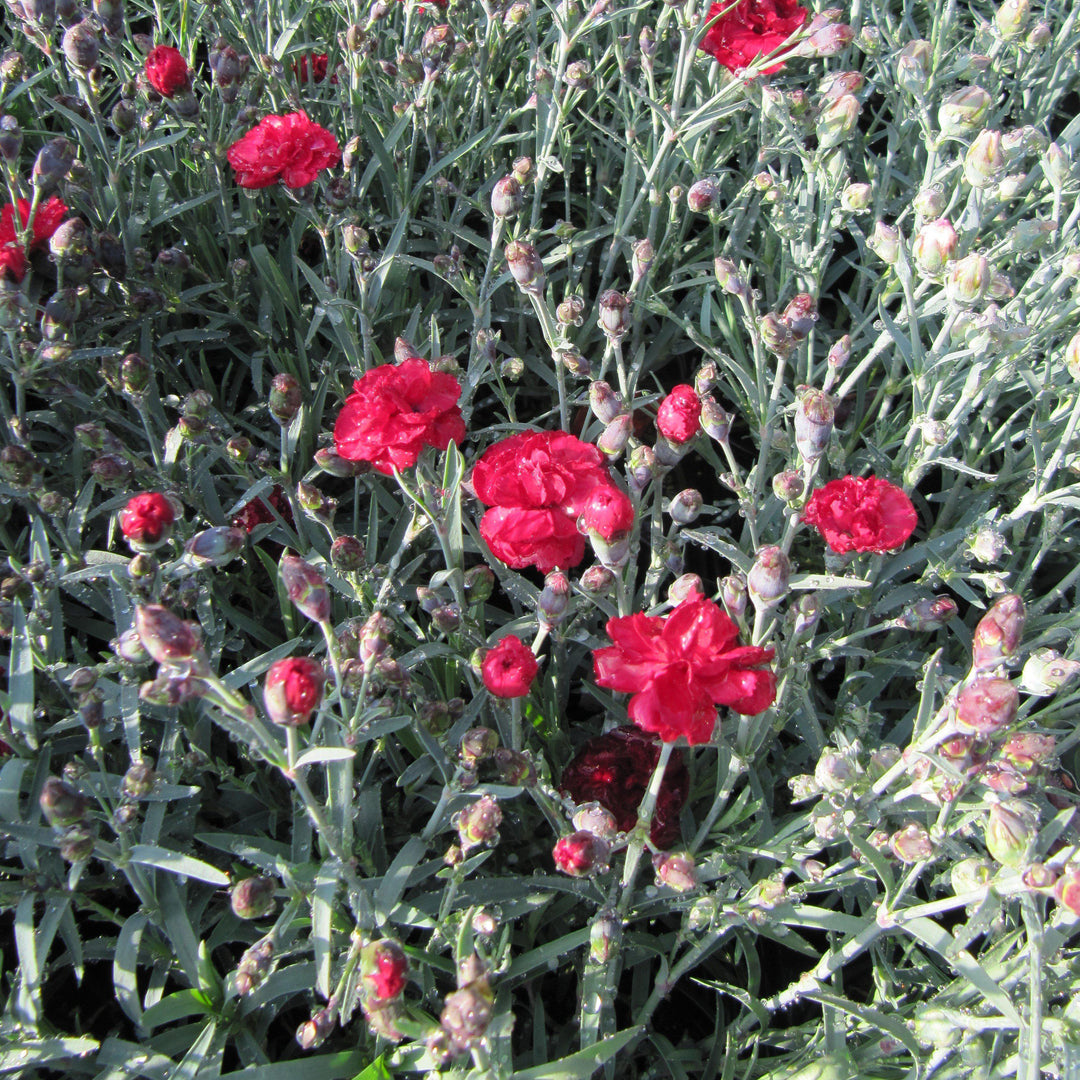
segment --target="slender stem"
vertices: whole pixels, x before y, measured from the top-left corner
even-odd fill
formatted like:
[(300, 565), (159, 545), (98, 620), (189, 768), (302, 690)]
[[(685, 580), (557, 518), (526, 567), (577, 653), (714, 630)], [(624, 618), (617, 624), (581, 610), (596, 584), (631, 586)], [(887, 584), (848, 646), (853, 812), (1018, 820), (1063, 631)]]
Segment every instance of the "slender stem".
[(645, 848), (664, 775), (673, 750), (673, 742), (662, 742), (660, 750), (660, 755), (638, 812), (637, 824), (633, 834), (633, 838), (627, 848), (621, 885), (623, 890), (619, 903), (619, 912), (624, 913), (628, 909), (633, 892), (633, 886), (642, 854)]

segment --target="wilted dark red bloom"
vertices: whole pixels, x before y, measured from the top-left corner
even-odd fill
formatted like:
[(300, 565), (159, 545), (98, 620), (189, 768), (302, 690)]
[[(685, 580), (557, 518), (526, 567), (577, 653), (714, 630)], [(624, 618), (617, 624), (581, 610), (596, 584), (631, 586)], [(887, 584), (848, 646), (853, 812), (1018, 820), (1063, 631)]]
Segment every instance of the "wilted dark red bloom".
[(276, 724), (287, 726), (300, 726), (308, 722), (312, 713), (321, 701), (326, 675), (321, 663), (309, 657), (291, 657), (275, 662), (268, 670), (264, 685), (264, 702), (271, 720)]
[(300, 188), (312, 183), (320, 171), (337, 164), (342, 156), (336, 139), (329, 131), (312, 121), (302, 111), (283, 116), (270, 115), (263, 118), (256, 127), (230, 146), (226, 156), (236, 173), (236, 181), (241, 187), (256, 189), (270, 186), (280, 178), (287, 188)]
[(489, 650), (482, 663), (482, 676), (485, 687), (495, 696), (502, 698), (514, 698), (527, 696), (538, 671), (538, 663), (531, 649), (514, 635), (508, 635), (500, 640), (496, 646)]
[(813, 492), (802, 515), (803, 521), (816, 527), (834, 552), (885, 552), (902, 546), (915, 529), (918, 519), (913, 503), (902, 490), (889, 482), (872, 476), (865, 478), (846, 476), (828, 483)]
[(517, 570), (532, 565), (544, 573), (577, 565), (585, 554), (585, 539), (577, 530), (577, 519), (595, 488), (612, 484), (600, 450), (560, 430), (556, 432), (525, 432), (511, 436), (490, 447), (473, 467), (472, 484), (478, 498), (490, 508), (480, 522), (480, 533), (495, 556)]
[[(700, 48), (713, 56), (731, 72), (749, 66), (759, 55), (772, 53), (803, 24), (809, 13), (794, 0), (743, 0), (734, 7), (728, 10), (710, 26), (700, 44)], [(707, 19), (713, 19), (731, 5), (727, 2), (712, 4)], [(782, 68), (783, 64), (777, 64), (765, 69), (765, 73), (772, 73)]]
[[(653, 735), (629, 724), (588, 741), (562, 773), (561, 789), (578, 804), (598, 802), (615, 817), (619, 830), (630, 831), (636, 823), (638, 809), (659, 758), (660, 750), (659, 740)], [(679, 817), (689, 794), (689, 777), (680, 749), (671, 754), (660, 789), (650, 833), (651, 840), (659, 848), (669, 848), (680, 839)]]
[(175, 94), (188, 86), (190, 75), (188, 66), (182, 54), (174, 46), (160, 45), (152, 49), (145, 62), (144, 68), (146, 79), (155, 90), (166, 98), (172, 98)]
[(311, 81), (321, 83), (326, 77), (328, 69), (328, 53), (314, 53), (301, 55), (297, 61), (293, 63), (292, 70), (301, 83), (307, 83), (309, 78), (309, 69)]
[(291, 508), (282, 488), (276, 484), (265, 500), (257, 497), (244, 504), (232, 520), (232, 525), (250, 534), (258, 525), (274, 523), (275, 519), (273, 510), (288, 524), (292, 526), (293, 520)]
[[(15, 206), (9, 203), (5, 204), (0, 212), (0, 272), (6, 271), (15, 281), (22, 282), (26, 269), (26, 252), (19, 243), (15, 221), (15, 211), (17, 207), (21, 227), (24, 229), (29, 218), (31, 204), (25, 199), (19, 198)], [(61, 223), (68, 211), (68, 207), (57, 197), (53, 196), (39, 206), (35, 212), (28, 246), (30, 251), (38, 250), (50, 239)]]
[(119, 522), (122, 533), (128, 539), (140, 544), (156, 544), (166, 535), (175, 518), (175, 511), (171, 502), (162, 494), (154, 492), (135, 495), (127, 504), (119, 517)]
[(675, 387), (660, 405), (657, 416), (656, 425), (661, 434), (673, 443), (680, 444), (686, 443), (695, 436), (700, 427), (701, 401), (694, 388), (689, 385), (683, 384)]
[(451, 441), (458, 445), (467, 433), (458, 403), (461, 391), (460, 384), (451, 375), (433, 372), (425, 359), (411, 358), (397, 365), (386, 364), (372, 369), (354, 382), (354, 391), (347, 399), (334, 428), (335, 449), (341, 457), (351, 461), (369, 461), (380, 472), (390, 476), (395, 468), (400, 470), (412, 467), (426, 446), (445, 451)]
[(691, 745), (707, 742), (712, 736), (719, 704), (746, 715), (755, 715), (767, 709), (775, 699), (776, 685), (774, 673), (764, 666), (775, 656), (772, 649), (738, 645), (738, 627), (717, 604), (694, 593), (665, 617), (637, 614), (609, 619), (606, 629), (614, 645), (594, 651), (594, 669), (597, 685), (632, 694), (628, 710), (630, 718), (644, 730), (657, 733), (666, 743), (684, 736)]

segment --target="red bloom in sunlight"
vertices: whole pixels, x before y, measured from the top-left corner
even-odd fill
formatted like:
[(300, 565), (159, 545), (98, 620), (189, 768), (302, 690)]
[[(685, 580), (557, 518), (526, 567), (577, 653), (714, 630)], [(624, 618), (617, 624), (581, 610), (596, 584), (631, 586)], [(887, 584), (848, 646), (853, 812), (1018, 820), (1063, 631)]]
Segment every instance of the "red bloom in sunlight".
[(716, 720), (716, 706), (725, 705), (742, 714), (753, 715), (763, 712), (775, 700), (776, 684), (774, 673), (763, 666), (773, 659), (774, 650), (738, 645), (738, 627), (717, 604), (694, 593), (664, 618), (639, 614), (609, 619), (606, 629), (614, 644), (594, 651), (594, 669), (597, 685), (632, 694), (627, 714), (639, 727), (657, 734), (667, 743), (684, 736), (692, 746), (710, 740)]
[(236, 181), (241, 187), (256, 189), (270, 186), (280, 178), (287, 188), (299, 188), (311, 184), (322, 170), (337, 164), (342, 157), (336, 138), (327, 130), (311, 120), (301, 111), (283, 116), (271, 115), (264, 117), (256, 127), (230, 146), (226, 156), (236, 173)]
[(500, 640), (486, 655), (482, 663), (482, 676), (485, 687), (496, 697), (509, 699), (527, 696), (539, 669), (537, 661), (531, 649), (515, 635), (508, 635)]
[[(31, 204), (25, 199), (19, 198), (15, 207), (9, 203), (4, 205), (0, 214), (0, 272), (6, 271), (16, 281), (22, 281), (26, 270), (26, 252), (19, 243), (15, 221), (15, 209), (18, 209), (21, 225), (24, 229), (29, 218)], [(68, 212), (68, 207), (57, 197), (53, 196), (38, 207), (34, 214), (29, 241), (29, 251), (39, 250), (53, 235)]]
[(556, 432), (525, 432), (510, 436), (489, 448), (475, 464), (471, 482), (478, 498), (490, 508), (480, 522), (480, 533), (496, 557), (517, 570), (532, 565), (545, 574), (556, 568), (564, 569), (577, 565), (585, 555), (585, 541), (577, 527), (577, 519), (597, 486), (611, 486), (609, 472), (598, 448), (560, 430)]
[(171, 502), (162, 494), (155, 492), (138, 494), (130, 499), (119, 516), (120, 530), (126, 538), (138, 544), (154, 545), (166, 537), (175, 519), (175, 511)]
[(657, 414), (656, 425), (661, 434), (673, 443), (684, 444), (694, 437), (699, 430), (702, 405), (699, 397), (693, 387), (687, 384), (675, 386), (661, 403)]
[(889, 482), (872, 476), (867, 478), (847, 476), (833, 481), (814, 491), (807, 503), (802, 516), (803, 521), (816, 527), (834, 552), (885, 552), (902, 546), (912, 534), (918, 522), (917, 514), (911, 501), (902, 490)]
[[(588, 741), (567, 766), (561, 777), (561, 789), (579, 805), (596, 801), (613, 815), (620, 830), (626, 832), (635, 826), (638, 810), (660, 755), (659, 740), (653, 735), (627, 724)], [(651, 840), (659, 848), (667, 849), (677, 842), (681, 835), (679, 817), (689, 795), (689, 776), (680, 751), (676, 749), (671, 755), (661, 784), (650, 833)]]
[(174, 46), (160, 45), (152, 49), (145, 61), (144, 70), (147, 81), (158, 93), (167, 98), (172, 98), (175, 94), (188, 86), (190, 78), (190, 71), (182, 54)]
[[(794, 0), (742, 0), (736, 6), (727, 11), (709, 27), (699, 47), (716, 58), (721, 64), (733, 72), (750, 65), (759, 55), (772, 53), (804, 23), (809, 13)], [(708, 14), (710, 21), (731, 5), (725, 2), (712, 4)], [(777, 64), (765, 69), (766, 75), (781, 69), (784, 64)]]
[(368, 461), (380, 472), (390, 476), (395, 468), (401, 470), (413, 467), (425, 446), (445, 451), (451, 442), (459, 445), (467, 433), (458, 403), (462, 387), (453, 376), (432, 371), (426, 360), (411, 357), (398, 365), (386, 364), (372, 369), (354, 382), (354, 391), (347, 399), (334, 427), (335, 450), (343, 458), (350, 461)]

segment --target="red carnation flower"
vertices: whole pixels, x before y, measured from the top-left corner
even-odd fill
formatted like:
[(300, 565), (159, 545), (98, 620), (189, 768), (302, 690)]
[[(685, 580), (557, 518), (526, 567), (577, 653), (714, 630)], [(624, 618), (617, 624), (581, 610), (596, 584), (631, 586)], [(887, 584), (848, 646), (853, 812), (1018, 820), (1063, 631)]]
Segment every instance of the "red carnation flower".
[(865, 478), (847, 476), (833, 481), (814, 491), (803, 512), (802, 520), (816, 527), (834, 552), (885, 552), (902, 546), (915, 530), (918, 519), (913, 503), (902, 490), (889, 482), (872, 476)]
[(171, 502), (162, 494), (154, 492), (135, 495), (127, 504), (119, 516), (119, 523), (121, 531), (128, 540), (139, 545), (155, 545), (166, 538), (175, 518), (175, 510)]
[(270, 186), (280, 178), (287, 188), (300, 188), (312, 183), (320, 171), (337, 164), (342, 155), (335, 137), (329, 131), (312, 121), (302, 111), (283, 116), (270, 115), (230, 147), (226, 156), (236, 173), (236, 180), (241, 187), (256, 189)]
[(283, 490), (280, 486), (275, 485), (265, 500), (261, 498), (253, 498), (242, 506), (231, 522), (232, 526), (241, 529), (250, 534), (258, 525), (275, 523), (274, 510), (289, 525), (293, 525), (293, 520), (291, 508)]
[(390, 476), (395, 468), (401, 470), (412, 467), (426, 445), (444, 451), (451, 442), (459, 444), (467, 433), (458, 403), (461, 390), (459, 382), (450, 375), (432, 372), (428, 362), (419, 358), (410, 358), (398, 365), (383, 365), (370, 370), (354, 383), (354, 392), (347, 399), (334, 427), (335, 449), (341, 457), (351, 461), (369, 461), (380, 472)]
[[(724, 12), (709, 28), (700, 44), (700, 48), (713, 56), (729, 70), (733, 72), (750, 65), (759, 55), (772, 53), (784, 43), (807, 19), (809, 13), (794, 0), (743, 0), (726, 12), (727, 3), (713, 3), (707, 16), (710, 20)], [(784, 67), (782, 63), (764, 69), (767, 75)]]
[(264, 702), (270, 719), (276, 724), (296, 727), (307, 723), (321, 700), (326, 676), (322, 665), (310, 657), (292, 657), (275, 662), (268, 670), (264, 685)]
[(656, 425), (661, 434), (673, 443), (680, 444), (686, 443), (696, 435), (699, 429), (702, 405), (698, 395), (692, 386), (684, 384), (675, 387), (660, 405), (657, 416)]
[(594, 669), (597, 685), (632, 694), (628, 710), (630, 718), (644, 730), (655, 732), (667, 743), (684, 736), (691, 745), (707, 742), (712, 736), (718, 704), (747, 715), (755, 715), (767, 709), (775, 699), (776, 683), (773, 671), (762, 667), (774, 657), (774, 650), (738, 645), (738, 628), (716, 603), (694, 593), (664, 618), (639, 614), (609, 619), (606, 629), (614, 645), (594, 651)]
[[(560, 789), (580, 805), (596, 801), (615, 818), (618, 829), (627, 832), (635, 826), (639, 807), (659, 758), (660, 750), (658, 737), (628, 724), (588, 741), (563, 771)], [(671, 753), (660, 788), (649, 837), (658, 848), (668, 849), (678, 841), (681, 835), (679, 817), (689, 795), (689, 776), (680, 749)]]
[(633, 528), (634, 512), (632, 503), (625, 493), (610, 485), (600, 485), (593, 490), (586, 502), (582, 516), (583, 524), (589, 531), (594, 532), (607, 541), (624, 536)]
[(171, 98), (178, 92), (186, 89), (189, 83), (190, 73), (186, 61), (180, 51), (171, 46), (159, 45), (152, 49), (145, 61), (144, 70), (147, 81), (158, 93), (167, 98)]
[(527, 696), (539, 669), (537, 661), (532, 651), (516, 635), (508, 635), (500, 640), (497, 645), (488, 651), (482, 663), (482, 676), (484, 684), (490, 693), (499, 698), (515, 698)]
[[(328, 53), (303, 54), (292, 66), (293, 72), (301, 84), (306, 84), (309, 79), (309, 69), (311, 81), (315, 83), (323, 83), (328, 71)], [(330, 79), (332, 84), (337, 82), (336, 75)]]
[(598, 448), (562, 431), (554, 432), (525, 432), (511, 436), (490, 447), (475, 464), (471, 482), (478, 498), (490, 508), (480, 522), (480, 532), (494, 555), (511, 567), (519, 569), (532, 565), (545, 574), (556, 568), (564, 569), (577, 565), (585, 554), (585, 541), (575, 524), (592, 492), (599, 486), (611, 487), (610, 475)]
[[(27, 261), (26, 252), (18, 240), (18, 231), (15, 225), (15, 210), (18, 210), (21, 227), (25, 229), (30, 213), (30, 203), (25, 199), (19, 198), (15, 206), (6, 203), (0, 212), (0, 271), (6, 271), (16, 282), (21, 282), (25, 275)], [(34, 214), (29, 241), (29, 251), (39, 250), (53, 235), (68, 212), (68, 207), (57, 197), (53, 196), (38, 207)]]

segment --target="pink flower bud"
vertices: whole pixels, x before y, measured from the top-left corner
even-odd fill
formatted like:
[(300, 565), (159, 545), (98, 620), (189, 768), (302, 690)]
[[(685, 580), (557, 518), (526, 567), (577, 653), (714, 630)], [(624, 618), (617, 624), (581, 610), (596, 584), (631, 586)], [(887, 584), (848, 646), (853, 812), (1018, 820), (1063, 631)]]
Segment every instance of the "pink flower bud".
[(273, 723), (284, 726), (297, 727), (306, 724), (321, 702), (326, 676), (323, 666), (311, 657), (291, 657), (274, 662), (269, 669), (264, 684), (264, 703), (268, 714)]
[(668, 599), (670, 603), (676, 606), (696, 594), (703, 595), (705, 591), (701, 578), (695, 573), (685, 573), (672, 582), (668, 590)]
[(801, 55), (819, 58), (831, 57), (841, 52), (850, 45), (854, 38), (854, 31), (851, 26), (843, 23), (831, 23), (812, 32), (809, 36), (800, 46), (799, 50)]
[(625, 449), (633, 430), (633, 417), (628, 413), (624, 413), (615, 417), (605, 428), (597, 440), (597, 447), (611, 462), (618, 459)]
[(929, 597), (918, 601), (905, 610), (897, 620), (897, 625), (909, 630), (918, 631), (930, 631), (945, 625), (956, 616), (958, 609), (956, 604), (950, 597)]
[(996, 678), (979, 679), (965, 687), (957, 699), (957, 723), (965, 729), (983, 734), (993, 733), (1011, 724), (1016, 717), (1019, 704), (1019, 692), (1015, 685), (1007, 680)]
[(867, 244), (886, 264), (893, 265), (899, 256), (901, 236), (898, 229), (879, 220), (875, 224), (874, 231)]
[(1021, 642), (1026, 614), (1023, 602), (1016, 594), (1008, 594), (999, 598), (977, 625), (972, 638), (973, 670), (982, 671), (995, 667), (1013, 657)]
[(493, 214), (498, 218), (505, 220), (511, 219), (519, 213), (524, 203), (524, 199), (520, 182), (513, 176), (505, 176), (495, 183), (491, 196), (491, 205)]
[(661, 403), (657, 416), (656, 423), (658, 431), (673, 444), (680, 445), (689, 442), (697, 433), (700, 426), (701, 402), (693, 387), (687, 384), (675, 386)]
[(781, 548), (774, 545), (766, 545), (759, 549), (754, 563), (747, 577), (747, 588), (756, 608), (760, 610), (766, 610), (778, 604), (787, 593), (790, 573), (790, 561)]
[(721, 582), (721, 593), (724, 606), (730, 616), (737, 619), (744, 614), (747, 604), (747, 586), (745, 581), (740, 575), (732, 574), (724, 578)]
[(925, 861), (933, 856), (934, 850), (930, 836), (925, 827), (917, 823), (910, 823), (890, 836), (889, 841), (890, 850), (897, 858), (906, 863)]
[(897, 58), (896, 81), (903, 88), (914, 94), (921, 92), (926, 87), (929, 77), (932, 52), (930, 43), (922, 39), (914, 39), (906, 44), (900, 51)]
[(789, 326), (778, 316), (770, 312), (761, 318), (758, 323), (758, 329), (763, 345), (771, 352), (778, 357), (785, 358), (793, 352), (797, 344)]
[(572, 820), (575, 830), (595, 836), (607, 841), (615, 837), (619, 831), (616, 817), (598, 802), (590, 802), (581, 807), (574, 813)]
[(826, 451), (833, 430), (835, 411), (831, 398), (820, 390), (810, 389), (801, 395), (796, 411), (794, 424), (796, 445), (804, 461), (811, 462), (818, 460)]
[(226, 526), (219, 526), (201, 531), (191, 538), (185, 546), (186, 560), (199, 569), (219, 568), (227, 564), (244, 546), (246, 534), (242, 529)]
[(390, 645), (390, 641), (393, 631), (393, 623), (387, 616), (380, 612), (373, 612), (364, 623), (360, 631), (358, 642), (358, 655), (360, 660), (366, 663), (374, 661), (384, 655)]
[(599, 421), (606, 426), (626, 411), (623, 401), (619, 395), (607, 382), (597, 381), (590, 384), (589, 391), (590, 408)]
[(1004, 171), (1006, 162), (1002, 150), (1002, 137), (1000, 131), (982, 130), (975, 138), (965, 156), (963, 169), (964, 177), (972, 187), (980, 189), (988, 187), (997, 181)]
[(615, 576), (611, 569), (601, 565), (595, 565), (588, 568), (582, 575), (580, 582), (582, 588), (587, 592), (593, 594), (598, 594), (606, 592), (611, 588), (615, 580)]
[(609, 911), (602, 911), (593, 922), (590, 928), (590, 956), (596, 962), (601, 964), (606, 963), (618, 948), (622, 937), (622, 928), (621, 923), (615, 914)]
[(790, 300), (781, 316), (788, 325), (797, 341), (801, 340), (807, 336), (818, 320), (818, 313), (817, 304), (812, 295), (808, 293), (799, 293)]
[(241, 919), (250, 920), (262, 918), (274, 910), (275, 906), (274, 894), (276, 886), (274, 879), (264, 876), (254, 876), (243, 879), (231, 889), (230, 901), (233, 912)]
[(290, 424), (297, 414), (302, 404), (302, 394), (298, 379), (287, 373), (282, 373), (275, 376), (271, 383), (268, 398), (268, 407), (272, 417), (282, 426)]
[(727, 293), (737, 296), (747, 296), (749, 290), (745, 278), (740, 274), (738, 266), (731, 260), (721, 256), (714, 259), (714, 273), (719, 286)]
[(948, 219), (941, 218), (922, 226), (912, 241), (912, 255), (917, 266), (926, 276), (934, 277), (942, 272), (946, 263), (954, 257), (959, 238)]
[(565, 617), (570, 604), (571, 590), (569, 579), (563, 572), (556, 570), (547, 574), (537, 602), (537, 610), (540, 621), (550, 626), (558, 625)]
[(796, 503), (802, 496), (806, 488), (801, 474), (794, 471), (788, 470), (774, 475), (772, 482), (773, 491), (777, 498), (786, 503)]
[(327, 1008), (319, 1010), (312, 1015), (310, 1019), (304, 1022), (298, 1027), (295, 1038), (297, 1043), (303, 1051), (310, 1050), (320, 1046), (333, 1031), (336, 1024), (336, 1014), (334, 1010)]
[(675, 496), (670, 500), (668, 511), (674, 523), (683, 526), (691, 524), (699, 515), (703, 505), (703, 498), (700, 492), (694, 489), (686, 489)]
[(1066, 659), (1054, 650), (1046, 648), (1036, 650), (1026, 662), (1022, 671), (1021, 682), (1024, 689), (1029, 693), (1041, 695), (1052, 695), (1069, 683), (1080, 671), (1080, 662)]
[(502, 820), (502, 812), (495, 799), (489, 795), (483, 795), (457, 815), (456, 826), (458, 830), (461, 846), (464, 852), (481, 845), (493, 847), (497, 844), (499, 839), (498, 828)]
[(991, 285), (993, 271), (986, 256), (974, 252), (958, 260), (953, 263), (946, 279), (946, 295), (951, 302), (964, 306), (970, 306), (976, 304), (985, 297)]
[(193, 660), (200, 652), (201, 635), (196, 624), (183, 620), (161, 605), (138, 605), (135, 614), (135, 626), (143, 646), (153, 659), (162, 664), (179, 665)]
[(865, 210), (871, 205), (873, 198), (873, 189), (871, 184), (860, 182), (848, 182), (841, 193), (841, 207), (848, 212), (857, 213)]
[(573, 877), (582, 877), (606, 871), (609, 846), (606, 841), (588, 831), (580, 830), (568, 836), (560, 838), (553, 849), (553, 859), (558, 870)]
[(331, 609), (330, 598), (324, 577), (317, 569), (297, 556), (284, 555), (279, 565), (281, 575), (289, 600), (308, 618), (318, 624), (329, 622)]
[(501, 747), (494, 752), (493, 758), (495, 766), (499, 776), (503, 783), (513, 786), (529, 786), (536, 782), (536, 774), (535, 767), (529, 755), (524, 752)]
[(629, 311), (630, 303), (626, 296), (614, 290), (607, 290), (599, 297), (599, 310), (598, 325), (609, 340), (617, 340), (622, 338), (630, 328), (631, 322)]
[(235, 982), (237, 993), (241, 996), (246, 996), (261, 982), (268, 972), (274, 953), (274, 945), (271, 938), (263, 938), (248, 948), (242, 955), (236, 971)]
[(511, 274), (522, 291), (539, 293), (543, 289), (545, 278), (542, 260), (534, 247), (530, 244), (518, 241), (510, 241), (503, 251)]
[(734, 417), (720, 406), (718, 402), (712, 396), (704, 396), (701, 400), (702, 407), (700, 421), (702, 428), (710, 438), (720, 443), (728, 442), (731, 427)]
[[(981, 129), (993, 101), (992, 96), (979, 86), (969, 86), (951, 93), (942, 100), (938, 110), (938, 122), (942, 135), (964, 135)], [(932, 210), (922, 216), (929, 218), (938, 216), (944, 207), (944, 198), (943, 193), (939, 196), (942, 204), (940, 209)]]
[(816, 127), (820, 151), (840, 146), (855, 128), (861, 108), (859, 100), (853, 94), (843, 94), (826, 106), (817, 118)]
[(1080, 917), (1080, 869), (1070, 868), (1059, 878), (1054, 887), (1054, 896), (1058, 903)]
[(88, 800), (71, 785), (56, 777), (50, 777), (45, 780), (39, 796), (39, 806), (48, 823), (53, 827), (64, 828), (81, 822), (85, 817), (89, 808)]
[(720, 196), (719, 190), (713, 178), (707, 177), (694, 183), (687, 193), (687, 204), (691, 211), (698, 213), (706, 213), (718, 204)]
[(653, 856), (653, 865), (658, 880), (678, 893), (687, 892), (697, 886), (696, 865), (692, 856), (687, 852), (671, 853), (659, 852)]

